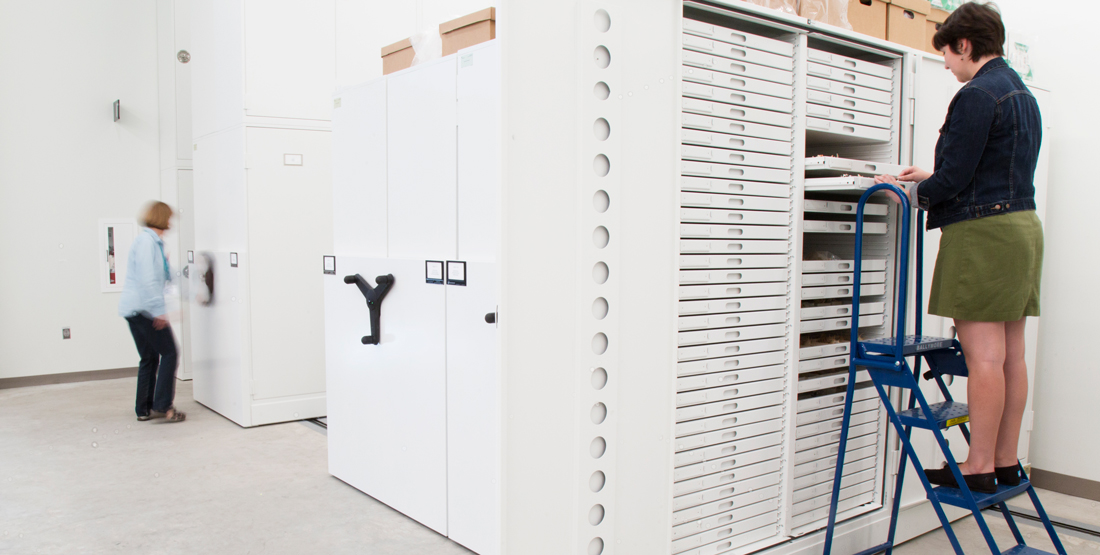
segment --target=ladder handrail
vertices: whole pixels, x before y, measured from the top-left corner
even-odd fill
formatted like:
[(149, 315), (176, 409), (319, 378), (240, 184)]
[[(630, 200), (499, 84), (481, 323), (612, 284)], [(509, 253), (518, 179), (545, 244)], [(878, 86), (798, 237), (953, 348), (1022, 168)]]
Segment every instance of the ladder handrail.
[(853, 280), (853, 316), (850, 339), (850, 355), (853, 359), (859, 355), (859, 319), (862, 267), (863, 233), (865, 205), (870, 196), (881, 190), (889, 190), (898, 196), (902, 211), (901, 242), (895, 270), (899, 278), (895, 291), (897, 298), (895, 317), (897, 323), (895, 333), (895, 360), (899, 365), (904, 357), (906, 295), (908, 283), (909, 241), (911, 208), (908, 196), (900, 187), (887, 183), (879, 183), (869, 188), (862, 194), (857, 207), (856, 215), (854, 275)]

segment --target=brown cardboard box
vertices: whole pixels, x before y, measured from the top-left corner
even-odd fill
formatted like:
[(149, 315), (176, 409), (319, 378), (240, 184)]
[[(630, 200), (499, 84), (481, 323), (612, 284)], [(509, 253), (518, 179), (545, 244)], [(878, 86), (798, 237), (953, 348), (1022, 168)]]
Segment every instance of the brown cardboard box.
[(920, 50), (925, 49), (926, 39), (926, 16), (931, 10), (930, 0), (890, 0), (887, 16), (887, 29), (886, 40)]
[(927, 17), (926, 27), (925, 50), (932, 53), (940, 54), (934, 47), (932, 43), (934, 35), (945, 21), (950, 12), (937, 8), (933, 7)]
[(886, 38), (888, 3), (884, 0), (848, 0), (848, 19), (854, 31), (885, 40)]
[(411, 39), (405, 39), (396, 43), (386, 46), (381, 49), (381, 54), (383, 65), (383, 76), (410, 67), (416, 54), (412, 46)]
[(495, 8), (491, 7), (444, 23), (439, 25), (439, 31), (442, 38), (442, 55), (446, 56), (454, 53), (461, 49), (467, 48), (495, 38)]

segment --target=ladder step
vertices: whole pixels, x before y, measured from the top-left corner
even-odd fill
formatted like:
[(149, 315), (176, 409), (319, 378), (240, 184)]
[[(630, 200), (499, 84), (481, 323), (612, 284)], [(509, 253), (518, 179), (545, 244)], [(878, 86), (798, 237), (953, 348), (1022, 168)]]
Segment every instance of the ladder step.
[(929, 405), (932, 414), (930, 418), (925, 416), (920, 407), (899, 412), (898, 415), (903, 424), (920, 428), (932, 430), (933, 422), (939, 429), (943, 429), (968, 422), (968, 404), (948, 401)]
[(925, 353), (924, 357), (927, 362), (930, 369), (925, 375), (925, 379), (931, 379), (935, 374), (944, 375), (950, 375), (962, 377), (967, 377), (968, 373), (965, 358), (961, 350), (956, 346), (951, 347), (953, 348)]
[[(1008, 500), (1025, 492), (1032, 486), (1028, 480), (1022, 480), (1018, 486), (998, 486), (997, 492), (992, 494), (976, 492), (972, 492), (975, 503), (979, 509), (984, 509)], [(938, 486), (932, 489), (938, 500), (942, 503), (962, 508), (969, 509), (969, 505), (961, 489), (942, 486)], [(1035, 553), (1043, 553), (1041, 550)]]
[(1018, 545), (1001, 553), (1003, 555), (1055, 555), (1055, 554), (1025, 545)]
[[(921, 354), (932, 351), (948, 349), (954, 346), (954, 339), (924, 336), (904, 336), (903, 349), (904, 357)], [(858, 342), (862, 352), (869, 353), (896, 356), (896, 339), (892, 337), (887, 337)]]

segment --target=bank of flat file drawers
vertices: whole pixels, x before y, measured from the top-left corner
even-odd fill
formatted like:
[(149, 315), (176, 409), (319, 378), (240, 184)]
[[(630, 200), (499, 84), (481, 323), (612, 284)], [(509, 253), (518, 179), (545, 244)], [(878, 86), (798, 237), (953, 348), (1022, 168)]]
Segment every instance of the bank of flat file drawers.
[(678, 346), (672, 554), (715, 555), (779, 536), (784, 510), (788, 440), (793, 429), (787, 418), (793, 365), (787, 356), (790, 316), (792, 221), (794, 46), (787, 43), (685, 18), (684, 29), (681, 169)]
[(839, 55), (812, 48), (808, 48), (806, 122), (808, 134), (822, 134), (825, 140), (856, 140), (866, 142), (890, 142), (893, 137), (893, 111), (895, 87), (894, 71), (893, 67)]

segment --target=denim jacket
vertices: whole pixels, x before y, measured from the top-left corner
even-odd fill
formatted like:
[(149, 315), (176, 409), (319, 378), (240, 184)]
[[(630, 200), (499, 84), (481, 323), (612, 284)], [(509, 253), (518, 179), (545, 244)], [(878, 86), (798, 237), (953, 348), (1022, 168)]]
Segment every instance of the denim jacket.
[(933, 229), (957, 222), (1011, 212), (1035, 209), (1033, 180), (1041, 142), (1041, 119), (1036, 99), (1002, 57), (997, 57), (982, 66), (971, 81), (961, 88), (951, 102), (935, 150), (935, 166), (933, 175), (919, 184), (916, 192), (919, 207), (928, 211), (927, 229)]

